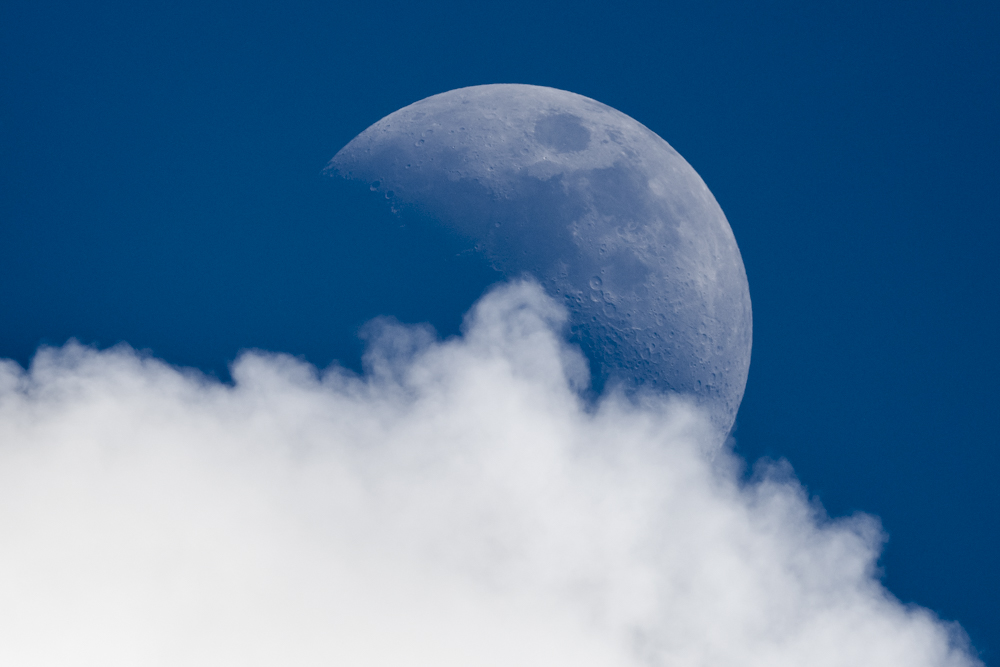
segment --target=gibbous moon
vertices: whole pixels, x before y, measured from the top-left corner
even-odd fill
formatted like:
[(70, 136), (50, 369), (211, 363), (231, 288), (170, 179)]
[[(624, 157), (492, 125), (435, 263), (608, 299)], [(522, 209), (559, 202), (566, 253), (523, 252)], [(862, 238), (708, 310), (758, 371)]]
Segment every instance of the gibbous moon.
[(365, 182), (396, 209), (417, 212), (424, 224), (445, 226), (507, 277), (534, 276), (551, 295), (563, 301), (570, 311), (571, 335), (590, 359), (596, 385), (679, 393), (693, 397), (723, 430), (730, 431), (745, 389), (750, 359), (752, 332), (751, 304), (745, 268), (732, 231), (718, 203), (697, 173), (667, 142), (631, 117), (596, 101), (570, 92), (529, 85), (486, 85), (464, 88), (429, 97), (390, 114), (357, 136), (331, 160), (327, 172)]

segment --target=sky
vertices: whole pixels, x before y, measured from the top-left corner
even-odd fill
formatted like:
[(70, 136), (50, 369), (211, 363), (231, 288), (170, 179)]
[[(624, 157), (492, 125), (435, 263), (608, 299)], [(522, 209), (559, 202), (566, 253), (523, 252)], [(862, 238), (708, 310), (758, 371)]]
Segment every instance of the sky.
[[(670, 142), (701, 174), (730, 221), (746, 265), (754, 311), (754, 346), (749, 379), (735, 434), (735, 457), (717, 471), (681, 426), (697, 419), (679, 407), (642, 407), (639, 420), (662, 418), (662, 439), (692, 461), (693, 476), (722, 475), (718, 487), (699, 485), (702, 516), (775, 517), (740, 493), (764, 494), (775, 483), (801, 513), (822, 503), (825, 514), (798, 519), (799, 532), (784, 537), (743, 527), (780, 566), (799, 547), (815, 564), (843, 537), (858, 569), (844, 576), (852, 592), (881, 583), (904, 604), (915, 603), (961, 625), (988, 665), (1000, 649), (999, 576), (995, 567), (1000, 501), (993, 478), (999, 462), (992, 417), (997, 403), (998, 213), (1000, 10), (991, 3), (600, 3), (416, 4), (32, 3), (14, 1), (0, 7), (0, 267), (0, 356), (26, 369), (40, 346), (80, 341), (30, 373), (4, 366), (4, 418), (6, 479), (37, 481), (6, 501), (16, 509), (35, 487), (86, 499), (95, 534), (116, 539), (114, 512), (91, 483), (126, 494), (194, 479), (188, 505), (160, 507), (155, 494), (136, 497), (183, 541), (214, 534), (223, 553), (240, 543), (281, 544), (285, 532), (318, 526), (306, 498), (288, 498), (287, 477), (351, 467), (335, 456), (286, 474), (262, 452), (233, 454), (249, 438), (229, 412), (261, 403), (271, 445), (296, 437), (294, 407), (244, 395), (234, 361), (247, 348), (292, 355), (262, 358), (263, 389), (285, 399), (298, 392), (341, 405), (355, 392), (371, 391), (359, 414), (417, 414), (394, 425), (436, 423), (409, 403), (442, 390), (433, 381), (405, 382), (425, 353), (391, 362), (390, 382), (362, 362), (364, 323), (382, 314), (435, 328), (408, 334), (433, 358), (462, 321), (494, 277), (400, 241), (385, 214), (320, 174), (331, 156), (365, 127), (406, 104), (456, 87), (501, 81), (553, 86), (592, 97), (634, 117)], [(556, 403), (544, 415), (509, 410), (561, 442), (578, 443), (629, 423), (612, 403), (592, 425), (563, 394), (559, 368), (547, 375), (507, 391), (521, 397), (543, 385)], [(526, 601), (485, 595), (495, 577), (520, 577), (519, 565), (483, 563), (472, 552), (499, 538), (476, 534), (455, 567), (475, 574), (440, 584), (456, 596), (436, 624), (477, 600), (495, 628)], [(579, 619), (566, 612), (565, 583), (550, 571), (540, 546), (526, 561), (536, 584), (510, 584), (511, 596), (539, 594), (566, 626), (552, 635), (553, 652), (577, 645)], [(59, 449), (75, 433), (104, 432), (89, 400), (107, 408), (115, 443), (134, 429), (151, 443), (143, 455), (125, 459)], [(635, 482), (637, 495), (656, 486), (633, 470), (594, 483), (591, 469), (566, 464), (565, 484), (552, 492), (573, 512), (616, 481)], [(632, 618), (655, 627), (663, 598), (633, 601), (633, 581), (607, 585), (629, 604), (594, 603), (611, 637)], [(265, 563), (244, 563), (244, 573), (336, 553), (336, 539), (296, 534)], [(144, 414), (180, 416), (174, 442), (221, 441), (217, 449), (173, 452), (142, 428)], [(565, 534), (553, 554), (622, 524), (630, 513), (613, 509)], [(360, 505), (379, 526), (389, 507), (428, 482), (402, 474), (398, 495), (376, 491)], [(74, 525), (65, 515), (3, 513), (9, 536), (35, 521), (57, 533)], [(303, 416), (321, 439), (359, 444), (384, 415), (342, 432)], [(406, 555), (433, 549), (434, 540), (389, 523), (376, 539), (403, 539)], [(191, 527), (180, 521), (199, 502), (220, 512)], [(131, 580), (161, 585), (144, 570), (119, 586), (121, 600), (137, 594)], [(208, 394), (231, 406), (213, 414), (191, 412)], [(301, 590), (276, 575), (256, 596)], [(533, 488), (496, 491), (514, 504), (538, 499)], [(540, 343), (517, 340), (504, 349), (508, 360)], [(138, 543), (136, 563), (158, 552), (154, 541)], [(650, 646), (681, 650), (673, 639), (651, 633)], [(451, 530), (469, 517), (447, 515), (433, 530)], [(161, 478), (150, 472), (160, 457), (177, 457)], [(76, 464), (93, 474), (60, 488)], [(304, 363), (324, 369), (336, 360), (346, 370), (315, 376)], [(242, 462), (230, 479), (218, 467), (227, 456)], [(274, 491), (258, 509), (251, 493), (263, 484)], [(351, 384), (366, 367), (377, 391)], [(883, 636), (929, 622), (917, 615)], [(469, 324), (454, 348), (475, 347)], [(318, 507), (341, 507), (318, 486)], [(91, 389), (59, 399), (64, 383)], [(353, 551), (340, 560), (349, 568), (365, 559)], [(49, 609), (70, 609), (57, 589)], [(192, 557), (198, 577), (215, 567)], [(645, 565), (630, 563), (620, 569), (646, 576)], [(316, 591), (337, 584), (317, 573)], [(353, 462), (372, 475), (375, 459)], [(672, 521), (654, 512), (635, 521)], [(158, 361), (207, 374), (178, 373)], [(410, 604), (387, 593), (395, 610)], [(760, 582), (762, 569), (738, 581)], [(756, 644), (732, 640), (733, 652)], [(405, 464), (386, 454), (390, 471)], [(144, 352), (136, 360), (119, 342)], [(217, 529), (229, 510), (236, 522)]]

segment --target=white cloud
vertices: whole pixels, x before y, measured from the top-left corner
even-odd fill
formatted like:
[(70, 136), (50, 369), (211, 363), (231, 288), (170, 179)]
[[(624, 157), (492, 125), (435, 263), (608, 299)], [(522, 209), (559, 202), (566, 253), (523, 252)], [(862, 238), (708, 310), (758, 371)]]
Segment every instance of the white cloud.
[(979, 664), (963, 647), (961, 630), (922, 609), (900, 604), (880, 585), (875, 565), (884, 536), (876, 519), (863, 515), (831, 521), (804, 493), (785, 465), (773, 465), (750, 484), (739, 481), (740, 465), (690, 405), (651, 397), (638, 405), (612, 397), (593, 410), (582, 404), (572, 388), (585, 380), (585, 364), (556, 334), (564, 314), (532, 284), (520, 284), (492, 292), (472, 312), (464, 337), (440, 343), (424, 330), (382, 322), (370, 327), (369, 373), (362, 379), (336, 369), (323, 373), (286, 355), (246, 354), (236, 363), (230, 387), (121, 348), (100, 352), (74, 344), (40, 351), (29, 373), (8, 361), (0, 369), (0, 663), (7, 665), (342, 665), (354, 667), (601, 666), (906, 666)]

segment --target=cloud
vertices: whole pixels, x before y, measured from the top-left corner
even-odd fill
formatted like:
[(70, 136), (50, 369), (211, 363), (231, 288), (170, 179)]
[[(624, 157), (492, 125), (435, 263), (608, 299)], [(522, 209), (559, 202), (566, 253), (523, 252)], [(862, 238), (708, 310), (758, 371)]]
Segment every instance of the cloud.
[(586, 363), (558, 335), (566, 315), (533, 284), (521, 282), (492, 291), (470, 312), (463, 337), (440, 342), (428, 330), (380, 321), (365, 330), (370, 345), (363, 378), (334, 367), (323, 372), (285, 355), (250, 352), (235, 362), (232, 387), (120, 347), (102, 352), (75, 344), (40, 350), (28, 372), (8, 361), (0, 367), (0, 661), (12, 665), (349, 665), (353, 667), (631, 666), (976, 665), (961, 630), (919, 607), (902, 605), (881, 586), (876, 564), (884, 536), (877, 519), (865, 514), (831, 520), (808, 498), (786, 464), (761, 465), (752, 482), (742, 481), (740, 463), (695, 408), (677, 399), (608, 397), (596, 407), (582, 403), (574, 388), (586, 383)]

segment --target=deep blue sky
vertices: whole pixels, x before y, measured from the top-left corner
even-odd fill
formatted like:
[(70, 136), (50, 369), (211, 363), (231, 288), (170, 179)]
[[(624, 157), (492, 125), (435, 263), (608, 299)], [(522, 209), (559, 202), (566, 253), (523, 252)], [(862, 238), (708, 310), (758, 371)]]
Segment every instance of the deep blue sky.
[(123, 340), (167, 359), (221, 375), (240, 348), (257, 347), (299, 354), (316, 363), (358, 364), (357, 326), (381, 312), (455, 333), (461, 314), (491, 277), (483, 273), (455, 282), (469, 268), (439, 260), (433, 248), (410, 248), (367, 203), (319, 176), (327, 160), (357, 133), (391, 111), (429, 95), (473, 83), (514, 82), (548, 85), (587, 95), (626, 112), (664, 137), (700, 172), (728, 215), (746, 262), (754, 308), (754, 351), (748, 390), (738, 421), (738, 450), (751, 461), (763, 455), (788, 458), (805, 484), (835, 516), (863, 510), (880, 515), (891, 537), (882, 564), (891, 591), (963, 623), (989, 663), (1000, 653), (1000, 536), (997, 439), (1000, 212), (1000, 4), (988, 2), (549, 3), (308, 3), (136, 2), (68, 3), (4, 0), (0, 15), (0, 354), (26, 364), (39, 343), (62, 344), (69, 336), (105, 347)]

